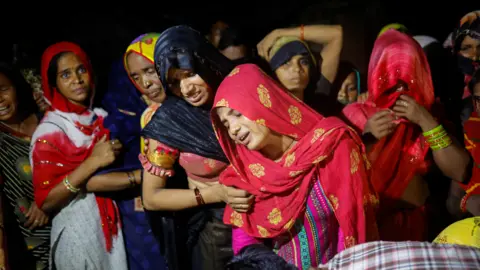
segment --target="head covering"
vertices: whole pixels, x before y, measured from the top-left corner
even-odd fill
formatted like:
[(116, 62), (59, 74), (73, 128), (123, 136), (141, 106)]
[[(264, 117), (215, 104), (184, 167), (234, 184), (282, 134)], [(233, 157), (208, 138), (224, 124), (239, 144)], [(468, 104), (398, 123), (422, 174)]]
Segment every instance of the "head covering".
[(91, 63), (86, 54), (78, 45), (70, 42), (59, 42), (47, 48), (42, 57), (41, 75), (42, 77), (42, 86), (44, 93), (45, 100), (51, 105), (52, 109), (58, 110), (64, 112), (79, 114), (86, 112), (89, 108), (71, 102), (52, 86), (56, 84), (55, 82), (50, 82), (49, 73), (49, 66), (52, 59), (61, 53), (70, 52), (75, 54), (85, 66), (86, 69), (91, 78), (91, 84), (90, 86), (92, 91), (90, 99), (90, 106), (92, 105), (94, 94), (93, 76)]
[(132, 83), (125, 69), (123, 59), (119, 59), (113, 63), (108, 79), (108, 87), (102, 101), (102, 105), (109, 113), (104, 122), (104, 126), (109, 129), (111, 138), (120, 140), (126, 151), (113, 166), (109, 167), (104, 173), (113, 170), (129, 171), (142, 168), (138, 158), (138, 153), (140, 153), (140, 134), (141, 130), (140, 123), (140, 118), (143, 112), (147, 107), (146, 103), (142, 100), (140, 93)]
[(316, 60), (310, 50), (309, 46), (305, 42), (300, 39), (296, 37), (289, 36), (285, 36), (279, 38), (274, 44), (270, 50), (269, 54), (270, 58), (269, 62), (272, 69), (274, 71), (289, 61), (293, 57), (296, 55), (304, 55), (310, 57), (311, 64), (311, 68), (314, 68), (316, 65)]
[[(304, 213), (306, 200), (314, 181), (319, 180), (326, 194), (336, 197), (341, 203), (334, 210), (342, 231), (347, 238), (354, 237), (358, 243), (366, 241), (366, 229), (365, 221), (368, 217), (367, 212), (363, 212), (364, 207), (363, 200), (368, 185), (366, 177), (354, 173), (365, 163), (360, 163), (363, 153), (362, 142), (355, 132), (337, 118), (325, 118), (286, 92), (271, 78), (264, 73), (256, 65), (246, 64), (234, 69), (229, 77), (224, 80), (218, 89), (212, 114), (215, 129), (223, 149), (231, 164), (220, 176), (220, 182), (225, 185), (238, 187), (256, 196), (253, 209), (245, 214), (236, 213), (228, 205), (225, 210), (224, 222), (239, 227), (249, 235), (260, 238), (274, 237), (290, 230), (295, 220)], [(236, 110), (249, 119), (267, 127), (272, 131), (295, 138), (299, 140), (278, 163), (265, 157), (259, 152), (250, 150), (244, 146), (233, 142), (217, 116), (215, 108), (228, 107)], [(319, 169), (329, 165), (338, 167), (338, 170), (351, 171), (355, 181), (339, 181), (319, 177)], [(336, 146), (344, 140), (350, 140), (357, 146), (352, 153), (335, 152)], [(329, 163), (335, 153), (335, 157), (342, 157), (341, 165)], [(351, 170), (351, 157), (354, 157), (353, 169)], [(355, 211), (360, 204), (361, 211)]]
[(223, 79), (234, 67), (232, 62), (218, 51), (201, 33), (187, 26), (181, 25), (169, 28), (162, 33), (155, 46), (155, 52), (154, 56), (156, 69), (159, 75), (165, 90), (170, 91), (167, 81), (168, 72), (170, 68), (188, 69), (199, 75), (213, 90), (217, 89)]
[(448, 244), (473, 247), (480, 248), (480, 216), (463, 219), (452, 224), (442, 231), (435, 239), (432, 243), (443, 244)]
[(424, 49), (431, 44), (435, 43), (439, 43), (440, 42), (436, 39), (430, 36), (422, 35), (417, 35), (412, 37), (420, 44), (420, 46)]
[[(58, 91), (49, 80), (49, 69), (52, 61), (58, 61), (58, 54), (65, 52), (73, 52), (82, 62), (92, 78), (92, 69), (86, 53), (77, 45), (69, 42), (60, 42), (48, 47), (42, 56), (41, 69), (43, 88), (46, 100), (51, 104), (51, 108), (42, 120), (32, 137), (31, 150), (30, 156), (31, 160), (36, 203), (41, 208), (50, 191), (89, 157), (97, 141), (104, 136), (108, 137), (109, 131), (103, 127), (103, 121), (107, 113), (100, 109), (91, 110), (90, 108), (74, 104), (62, 95)], [(116, 207), (111, 199), (102, 197), (96, 197), (97, 203), (102, 225), (107, 251), (112, 248), (112, 238), (118, 234), (119, 219)]]
[[(178, 150), (221, 161), (228, 162), (214, 134), (209, 115), (209, 111), (204, 107), (193, 107), (183, 100), (170, 95), (157, 111), (150, 121), (142, 131), (143, 136), (154, 139)], [(197, 74), (215, 91), (222, 80), (233, 67), (231, 61), (224, 56), (198, 32), (186, 26), (176, 26), (163, 31), (155, 46), (155, 65), (164, 87), (168, 92), (169, 88), (167, 81), (168, 70), (173, 67), (190, 69)]]
[[(147, 33), (140, 36), (133, 40), (129, 46), (128, 46), (126, 51), (124, 55), (123, 62), (124, 67), (128, 74), (129, 72), (127, 62), (127, 57), (130, 53), (134, 53), (138, 54), (149, 60), (153, 65), (154, 61), (154, 53), (155, 45), (160, 35), (159, 33)], [(131, 81), (136, 85), (136, 83), (128, 76)]]
[(384, 26), (380, 31), (377, 37), (377, 38), (379, 37), (386, 32), (391, 29), (393, 29), (403, 33), (408, 33), (408, 31), (407, 27), (402, 24), (398, 23), (392, 23)]
[[(422, 49), (416, 41), (406, 34), (393, 30), (389, 30), (376, 40), (370, 60), (368, 76), (368, 102), (364, 104), (354, 104), (347, 106), (344, 110), (345, 116), (357, 127), (362, 131), (368, 119), (381, 109), (392, 107), (400, 95), (409, 95), (420, 105), (429, 110), (434, 102), (434, 94), (429, 65)], [(413, 175), (425, 173), (427, 169), (426, 154), (429, 148), (422, 135), (421, 128), (403, 119), (392, 134), (377, 141), (368, 154), (369, 159), (372, 163), (372, 182), (377, 192), (385, 198), (395, 199), (401, 196), (411, 180)], [(408, 85), (408, 91), (388, 93), (400, 80)], [(388, 210), (388, 200), (382, 200), (383, 206)]]
[[(468, 36), (474, 39), (480, 40), (480, 10), (471, 12), (462, 17), (458, 26), (453, 33), (452, 40), (453, 48), (453, 52), (457, 59), (457, 64), (458, 66), (465, 76), (464, 81), (465, 85), (468, 85), (472, 75), (478, 69), (480, 65), (480, 59), (475, 60), (465, 57), (459, 53), (462, 43), (466, 36)], [(465, 87), (464, 92), (464, 98), (469, 97), (468, 87)]]

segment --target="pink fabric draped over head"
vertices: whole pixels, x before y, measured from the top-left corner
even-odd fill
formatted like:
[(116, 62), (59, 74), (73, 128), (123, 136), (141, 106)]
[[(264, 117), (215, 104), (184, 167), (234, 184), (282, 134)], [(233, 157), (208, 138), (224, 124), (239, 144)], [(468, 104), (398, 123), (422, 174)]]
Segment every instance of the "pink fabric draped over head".
[[(256, 66), (251, 64), (237, 66), (225, 79), (217, 90), (212, 115), (215, 129), (222, 147), (231, 164), (220, 176), (220, 182), (228, 186), (234, 186), (255, 195), (255, 202), (251, 211), (245, 214), (236, 213), (228, 205), (225, 210), (224, 222), (239, 227), (251, 236), (259, 238), (272, 238), (290, 230), (295, 220), (304, 214), (307, 197), (314, 182), (320, 179), (322, 186), (334, 205), (335, 213), (348, 245), (367, 241), (367, 226), (374, 224), (373, 207), (364, 206), (363, 198), (370, 194), (374, 194), (364, 174), (356, 174), (360, 166), (365, 166), (363, 145), (354, 131), (337, 118), (325, 118), (288, 93)], [(296, 139), (297, 143), (277, 162), (266, 158), (259, 151), (251, 151), (242, 145), (236, 144), (230, 139), (227, 131), (220, 122), (216, 112), (218, 107), (228, 107), (237, 111), (249, 119), (267, 127), (273, 131)], [(342, 155), (344, 159), (341, 164), (334, 164), (341, 170), (350, 172), (356, 181), (335, 181), (318, 175), (318, 168), (328, 166), (337, 145), (343, 140), (352, 140), (359, 146), (350, 153), (335, 153), (335, 155)]]
[[(363, 132), (368, 119), (382, 109), (391, 108), (400, 95), (407, 95), (413, 97), (417, 103), (430, 110), (434, 102), (434, 94), (429, 65), (422, 49), (418, 43), (409, 36), (394, 30), (389, 30), (376, 40), (369, 64), (368, 90), (369, 98), (365, 104), (351, 104), (344, 109), (343, 114), (358, 131)], [(368, 152), (368, 158), (372, 164), (371, 181), (381, 198), (380, 220), (392, 220), (392, 209), (398, 209), (396, 205), (411, 181), (414, 175), (421, 175), (427, 172), (429, 163), (426, 157), (429, 148), (419, 127), (402, 118), (392, 134), (378, 140)], [(400, 226), (383, 226), (382, 239), (398, 239)], [(391, 89), (400, 81), (407, 85), (408, 90), (400, 92)], [(421, 231), (425, 221), (418, 218), (415, 222), (417, 228)], [(421, 238), (409, 238), (404, 240), (424, 240)]]

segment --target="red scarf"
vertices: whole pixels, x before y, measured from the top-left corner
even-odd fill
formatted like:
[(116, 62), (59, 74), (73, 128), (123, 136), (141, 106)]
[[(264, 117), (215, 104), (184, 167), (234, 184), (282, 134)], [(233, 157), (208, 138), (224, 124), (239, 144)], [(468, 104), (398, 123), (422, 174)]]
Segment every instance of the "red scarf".
[[(474, 166), (471, 179), (467, 185), (460, 184), (463, 189), (467, 190), (480, 182), (480, 118), (477, 112), (473, 112), (468, 120), (464, 125), (464, 130), (465, 146), (472, 156), (474, 161)], [(480, 188), (476, 188), (472, 194), (476, 195), (480, 194)], [(476, 108), (475, 104), (473, 108)]]
[[(313, 184), (319, 179), (326, 194), (331, 198), (335, 198), (333, 202), (336, 216), (342, 231), (345, 236), (346, 246), (367, 241), (373, 235), (367, 235), (367, 228), (375, 224), (373, 207), (369, 204), (364, 204), (364, 198), (375, 194), (364, 174), (360, 175), (358, 171), (359, 166), (365, 166), (364, 159), (365, 155), (363, 145), (357, 134), (337, 118), (325, 118), (289, 94), (255, 65), (245, 64), (237, 67), (222, 83), (217, 91), (212, 115), (215, 129), (222, 147), (231, 164), (220, 176), (220, 182), (228, 186), (234, 186), (255, 195), (255, 202), (252, 210), (245, 214), (236, 213), (228, 205), (225, 210), (224, 222), (239, 227), (251, 236), (261, 238), (271, 238), (289, 231), (295, 220), (303, 215), (306, 207), (306, 201)], [(281, 161), (277, 162), (266, 158), (259, 152), (248, 150), (245, 146), (236, 144), (230, 139), (226, 130), (219, 121), (215, 108), (228, 107), (236, 110), (258, 124), (265, 125), (275, 132), (295, 138), (297, 142), (294, 147), (285, 154)], [(339, 170), (351, 172), (353, 181), (340, 181), (320, 176), (318, 172), (323, 166), (335, 166)], [(352, 140), (359, 146), (350, 153), (334, 153), (337, 145), (344, 140)], [(343, 156), (341, 164), (333, 164), (329, 161), (334, 154)]]
[[(434, 101), (434, 93), (430, 73), (430, 69), (425, 55), (419, 44), (409, 36), (394, 30), (389, 30), (376, 40), (370, 60), (368, 76), (368, 101), (364, 104), (354, 104), (347, 106), (344, 110), (345, 117), (362, 132), (368, 119), (381, 109), (391, 108), (400, 95), (405, 94), (414, 98), (417, 102), (429, 111)], [(426, 157), (429, 147), (422, 135), (421, 129), (405, 120), (401, 120), (395, 131), (390, 135), (377, 141), (369, 152), (368, 157), (372, 164), (372, 182), (377, 192), (384, 198), (396, 199), (400, 198), (414, 175), (427, 173), (427, 164)], [(408, 92), (389, 92), (400, 80), (408, 85)], [(382, 201), (382, 208), (386, 210), (390, 207), (386, 201)]]
[[(84, 51), (77, 45), (69, 42), (60, 42), (49, 47), (43, 54), (41, 66), (42, 82), (45, 98), (52, 106), (43, 120), (48, 122), (52, 119), (60, 119), (75, 126), (76, 130), (68, 130), (48, 132), (36, 132), (32, 148), (33, 181), (35, 192), (35, 198), (37, 205), (42, 206), (50, 191), (83, 162), (91, 153), (96, 142), (105, 135), (109, 136), (109, 131), (103, 127), (104, 116), (98, 115), (89, 108), (71, 103), (52, 86), (48, 80), (48, 68), (54, 56), (62, 52), (73, 52), (84, 64), (91, 76), (92, 72), (91, 66), (88, 58)], [(106, 249), (110, 252), (112, 245), (112, 237), (118, 234), (119, 221), (117, 208), (111, 199), (96, 196), (96, 199), (102, 223), (102, 228), (106, 241)], [(75, 135), (75, 132), (81, 132), (81, 136)], [(58, 167), (57, 164), (64, 164)]]

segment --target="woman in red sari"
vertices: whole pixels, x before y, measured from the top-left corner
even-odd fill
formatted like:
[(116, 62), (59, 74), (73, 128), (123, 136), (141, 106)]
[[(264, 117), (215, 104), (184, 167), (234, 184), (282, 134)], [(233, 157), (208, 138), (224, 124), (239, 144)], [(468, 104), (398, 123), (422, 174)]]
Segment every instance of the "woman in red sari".
[(270, 238), (281, 257), (302, 270), (326, 261), (346, 247), (376, 239), (377, 235), (374, 210), (378, 200), (368, 180), (368, 173), (363, 144), (354, 131), (337, 118), (325, 118), (287, 92), (253, 64), (239, 65), (222, 83), (217, 91), (212, 114), (215, 129), (222, 147), (231, 164), (220, 176), (220, 183), (248, 191), (256, 197), (251, 211), (244, 213), (235, 212), (230, 206), (225, 207), (224, 222), (236, 226), (233, 233), (233, 245), (236, 253), (246, 245)]
[[(359, 132), (367, 138), (371, 135), (371, 141), (367, 141), (368, 157), (372, 165), (372, 183), (380, 196), (381, 204), (379, 222), (379, 231), (382, 240), (404, 241), (409, 240), (426, 240), (427, 227), (425, 206), (429, 193), (425, 175), (431, 170), (434, 163), (446, 177), (462, 182), (469, 162), (468, 153), (452, 142), (450, 137), (430, 112), (435, 99), (428, 62), (420, 45), (409, 36), (394, 30), (389, 30), (377, 39), (369, 62), (368, 99), (366, 103), (349, 105), (344, 110), (344, 115)], [(428, 154), (431, 147), (433, 158)]]

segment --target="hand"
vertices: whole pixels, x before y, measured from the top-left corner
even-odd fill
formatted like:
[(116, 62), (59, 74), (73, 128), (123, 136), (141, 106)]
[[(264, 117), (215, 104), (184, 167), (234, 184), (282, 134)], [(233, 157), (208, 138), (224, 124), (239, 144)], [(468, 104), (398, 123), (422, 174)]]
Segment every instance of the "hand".
[(364, 129), (364, 133), (370, 133), (378, 140), (390, 134), (395, 129), (396, 125), (393, 121), (394, 117), (392, 116), (392, 112), (388, 110), (384, 110), (375, 114), (368, 119)]
[[(392, 109), (397, 117), (402, 117), (408, 120), (413, 123), (418, 125), (423, 128), (425, 126), (425, 122), (431, 122), (431, 120), (435, 121), (434, 120), (430, 113), (422, 106), (417, 103), (412, 97), (405, 95), (401, 95), (397, 101), (396, 100), (395, 105)], [(432, 128), (436, 127), (435, 123), (434, 123)]]
[(480, 216), (480, 195), (472, 195), (467, 201), (466, 205), (466, 209), (474, 216)]
[(258, 55), (268, 61), (270, 58), (269, 54), (271, 47), (276, 43), (277, 39), (281, 37), (281, 29), (276, 29), (271, 32), (262, 39), (257, 45), (257, 47)]
[(364, 92), (366, 93), (362, 93), (358, 96), (357, 101), (359, 103), (365, 103), (367, 101), (369, 94), (368, 96), (368, 92)]
[(138, 185), (140, 185), (141, 184), (142, 174), (143, 171), (139, 169), (139, 170), (132, 171), (133, 174), (135, 179), (135, 183)]
[(220, 194), (219, 194), (224, 202), (231, 206), (233, 210), (241, 213), (250, 210), (254, 200), (254, 196), (243, 190), (225, 186), (223, 185), (218, 185), (220, 188)]
[(38, 208), (35, 202), (33, 202), (30, 207), (30, 208), (26, 214), (27, 221), (24, 223), (24, 227), (26, 227), (30, 230), (32, 230), (38, 227), (42, 227), (49, 223), (49, 217), (42, 210)]
[(44, 93), (38, 92), (34, 92), (33, 97), (34, 95), (34, 99), (40, 111), (43, 112), (49, 107), (49, 105), (45, 100), (43, 94)]
[(122, 145), (120, 141), (116, 140), (107, 141), (104, 135), (95, 145), (91, 154), (90, 159), (94, 160), (94, 166), (98, 166), (100, 168), (107, 166), (114, 162), (116, 157), (120, 152)]

